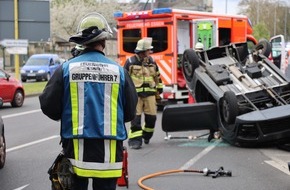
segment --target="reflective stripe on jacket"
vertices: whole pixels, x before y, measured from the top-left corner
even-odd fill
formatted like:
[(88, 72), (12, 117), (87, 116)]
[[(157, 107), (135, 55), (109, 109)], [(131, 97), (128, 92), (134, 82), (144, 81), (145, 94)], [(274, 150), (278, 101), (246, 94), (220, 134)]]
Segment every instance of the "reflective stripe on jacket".
[[(73, 166), (74, 174), (75, 172), (78, 176), (87, 177), (92, 177), (105, 178), (120, 177), (122, 173), (122, 160), (120, 156), (122, 151), (120, 153), (120, 149), (121, 144), (116, 144), (122, 142), (115, 140), (104, 140), (102, 144), (100, 141), (96, 142), (94, 140), (84, 143), (88, 139), (72, 139), (73, 143), (73, 158), (68, 158)], [(91, 154), (92, 148), (87, 148), (88, 144), (94, 144), (92, 146), (99, 150), (100, 147), (102, 151), (97, 151), (97, 155), (92, 156)], [(85, 158), (90, 160), (95, 158), (93, 157), (97, 157), (103, 162), (96, 162), (86, 161)], [(119, 151), (119, 153), (116, 152)]]

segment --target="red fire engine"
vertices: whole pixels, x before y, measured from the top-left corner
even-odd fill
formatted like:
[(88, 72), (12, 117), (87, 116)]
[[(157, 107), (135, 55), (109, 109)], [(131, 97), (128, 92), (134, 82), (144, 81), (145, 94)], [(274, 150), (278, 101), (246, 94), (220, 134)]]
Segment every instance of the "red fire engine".
[(144, 37), (152, 37), (154, 49), (152, 55), (159, 67), (164, 87), (162, 98), (165, 102), (170, 101), (175, 102), (182, 101), (184, 102), (188, 100), (188, 91), (185, 80), (183, 76), (180, 63), (181, 57), (185, 49), (194, 48), (195, 43), (200, 42), (204, 44), (205, 49), (230, 43), (251, 41), (254, 44), (258, 43), (252, 35), (252, 28), (251, 24), (246, 16), (236, 15), (224, 15), (205, 12), (201, 12), (168, 8), (158, 8), (160, 9), (132, 12), (117, 12), (113, 15), (117, 21), (118, 61), (123, 66), (127, 58), (133, 55), (138, 40)]

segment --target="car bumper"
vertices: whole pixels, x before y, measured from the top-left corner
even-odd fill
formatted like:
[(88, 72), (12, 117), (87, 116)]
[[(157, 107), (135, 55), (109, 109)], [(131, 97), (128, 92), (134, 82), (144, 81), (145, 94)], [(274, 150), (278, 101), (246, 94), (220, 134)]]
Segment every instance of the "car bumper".
[(22, 72), (21, 77), (23, 79), (42, 79), (46, 77), (47, 75), (47, 73), (27, 73), (23, 74)]
[(281, 106), (272, 108), (265, 110), (259, 111), (255, 111), (245, 114), (238, 116), (235, 123), (237, 131), (236, 140), (238, 142), (245, 143), (249, 143), (253, 142), (258, 143), (275, 142), (280, 140), (289, 139), (290, 141), (290, 105)]

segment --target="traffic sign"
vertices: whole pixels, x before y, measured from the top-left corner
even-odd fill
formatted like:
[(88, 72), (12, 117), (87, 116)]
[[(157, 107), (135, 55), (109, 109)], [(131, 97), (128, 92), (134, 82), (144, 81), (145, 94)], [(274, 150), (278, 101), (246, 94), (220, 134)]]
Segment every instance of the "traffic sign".
[(15, 39), (19, 39), (27, 39), (34, 42), (43, 41), (47, 41), (48, 38), (50, 38), (50, 0), (0, 0), (0, 40), (7, 39), (14, 39), (15, 37), (15, 24), (16, 20), (15, 15), (15, 6), (18, 5), (18, 11), (17, 9), (18, 16), (17, 20), (18, 24), (19, 37)]
[(5, 39), (1, 41), (0, 44), (5, 47), (28, 47), (28, 40), (26, 39), (21, 39), (17, 40), (11, 39)]
[(9, 54), (20, 54), (27, 55), (28, 51), (27, 49), (29, 48), (26, 47), (7, 47), (6, 50)]

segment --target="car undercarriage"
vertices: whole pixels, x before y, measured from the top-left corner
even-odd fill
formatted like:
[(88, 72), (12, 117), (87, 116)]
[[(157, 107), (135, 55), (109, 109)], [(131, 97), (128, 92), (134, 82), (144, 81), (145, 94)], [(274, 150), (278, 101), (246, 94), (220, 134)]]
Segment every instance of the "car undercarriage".
[[(287, 141), (290, 136), (290, 90), (289, 79), (267, 58), (271, 51), (271, 45), (268, 41), (264, 40), (259, 42), (250, 53), (246, 43), (240, 43), (217, 47), (212, 48), (208, 50), (198, 52), (192, 49), (186, 49), (183, 55), (182, 65), (184, 76), (186, 80), (188, 88), (197, 103), (193, 109), (198, 109), (200, 103), (210, 102), (216, 106), (213, 112), (216, 118), (207, 118), (217, 121), (215, 126), (208, 128), (212, 131), (220, 131), (223, 139), (232, 144), (241, 146), (246, 145), (253, 145), (283, 141)], [(165, 114), (163, 121), (167, 123), (164, 119), (169, 118), (165, 115), (169, 113), (171, 119), (174, 115), (171, 109), (177, 109), (175, 104), (164, 109)], [(204, 127), (191, 125), (193, 127), (186, 127), (187, 130), (194, 129), (201, 129)], [(174, 131), (174, 126), (162, 128), (165, 131)], [(197, 118), (191, 113), (190, 117), (195, 119), (194, 123), (200, 123), (201, 126), (203, 122), (196, 122)], [(178, 106), (181, 113), (185, 106)], [(187, 122), (193, 122), (188, 119)]]

